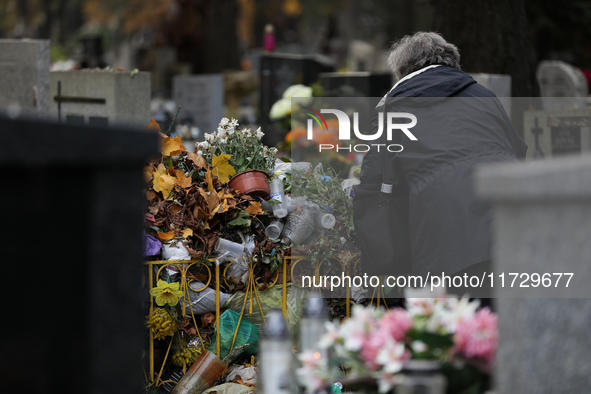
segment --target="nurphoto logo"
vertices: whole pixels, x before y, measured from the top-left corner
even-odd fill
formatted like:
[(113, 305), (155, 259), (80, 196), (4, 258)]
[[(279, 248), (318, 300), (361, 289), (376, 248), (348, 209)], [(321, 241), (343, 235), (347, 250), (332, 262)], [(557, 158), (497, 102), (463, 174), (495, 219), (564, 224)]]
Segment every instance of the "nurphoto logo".
[[(417, 141), (417, 138), (408, 130), (417, 124), (417, 118), (412, 114), (404, 112), (387, 112), (386, 121), (386, 127), (384, 127), (384, 112), (378, 113), (378, 129), (374, 134), (370, 135), (362, 134), (359, 130), (359, 116), (358, 112), (353, 112), (353, 131), (356, 138), (363, 141), (374, 141), (380, 139), (385, 129), (387, 141), (392, 141), (393, 131), (398, 130), (402, 131), (410, 140)], [(335, 109), (321, 109), (320, 113), (311, 108), (303, 107), (303, 113), (312, 117), (307, 122), (307, 140), (313, 140), (314, 136), (313, 130), (314, 120), (321, 130), (328, 129), (327, 122), (321, 114), (332, 114), (336, 116), (339, 126), (339, 141), (351, 141), (351, 122), (349, 116), (343, 111)], [(367, 152), (372, 149), (376, 149), (379, 153), (381, 147), (385, 147), (390, 152), (401, 152), (403, 148), (402, 144), (374, 144), (357, 144), (351, 145), (319, 144), (319, 152), (326, 150), (330, 150), (356, 152)], [(405, 118), (410, 119), (410, 123), (396, 123)]]

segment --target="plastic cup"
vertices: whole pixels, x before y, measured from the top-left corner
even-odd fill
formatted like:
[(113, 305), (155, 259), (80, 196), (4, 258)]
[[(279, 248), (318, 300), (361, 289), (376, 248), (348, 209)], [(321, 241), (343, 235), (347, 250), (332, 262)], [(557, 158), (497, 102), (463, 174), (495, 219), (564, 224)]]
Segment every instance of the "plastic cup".
[(278, 239), (282, 231), (284, 226), (283, 223), (278, 220), (275, 220), (269, 224), (265, 230), (266, 235), (271, 239), (273, 240)]
[(336, 221), (335, 217), (331, 214), (323, 214), (321, 213), (316, 215), (315, 220), (316, 228), (321, 229), (331, 229), (335, 226)]
[(286, 208), (283, 180), (276, 178), (269, 183), (270, 195), (271, 200), (275, 200), (276, 203), (272, 206), (273, 215), (278, 218), (282, 218), (286, 216), (288, 212)]
[(243, 257), (245, 248), (242, 244), (239, 244), (222, 238), (218, 238), (214, 248), (220, 255), (228, 252), (230, 256), (235, 257), (233, 258), (239, 259)]
[(291, 212), (286, 221), (282, 235), (290, 239), (291, 243), (298, 245), (302, 245), (307, 238), (314, 230), (314, 218), (312, 214), (309, 210), (304, 208), (301, 213)]

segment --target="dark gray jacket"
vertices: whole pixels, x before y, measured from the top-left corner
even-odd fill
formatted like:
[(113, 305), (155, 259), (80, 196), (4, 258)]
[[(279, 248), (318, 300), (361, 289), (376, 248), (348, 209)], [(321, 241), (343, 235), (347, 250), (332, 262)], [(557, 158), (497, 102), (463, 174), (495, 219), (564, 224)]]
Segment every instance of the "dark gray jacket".
[[(401, 132), (395, 133), (396, 141), (380, 141), (387, 144), (400, 143), (403, 147), (402, 152), (387, 157), (387, 162), (394, 174), (401, 174), (410, 189), (409, 200), (409, 223), (410, 227), (413, 273), (422, 274), (439, 272), (454, 273), (475, 264), (491, 259), (491, 206), (489, 202), (478, 199), (474, 194), (472, 182), (472, 172), (477, 165), (490, 162), (515, 161), (525, 156), (527, 147), (517, 134), (500, 102), (492, 92), (477, 83), (467, 74), (454, 68), (439, 66), (424, 71), (400, 83), (387, 95), (386, 111), (409, 112), (417, 116), (417, 125), (410, 130), (418, 140), (413, 142)], [(364, 158), (361, 174), (361, 183), (377, 183), (382, 181), (382, 155), (372, 149)], [(378, 111), (383, 111), (384, 107), (378, 106), (374, 115), (374, 129)], [(394, 182), (401, 181), (394, 176)]]

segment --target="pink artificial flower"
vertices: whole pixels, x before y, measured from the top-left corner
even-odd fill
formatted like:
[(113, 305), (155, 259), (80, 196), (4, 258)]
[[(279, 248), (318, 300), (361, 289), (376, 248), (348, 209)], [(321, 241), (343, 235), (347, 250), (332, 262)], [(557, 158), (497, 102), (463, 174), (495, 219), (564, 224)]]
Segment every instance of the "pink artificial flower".
[(408, 312), (401, 308), (394, 308), (384, 313), (378, 325), (379, 329), (387, 332), (391, 337), (397, 341), (402, 341), (405, 337), (407, 332), (412, 328), (413, 324), (412, 318)]
[(491, 312), (489, 308), (482, 308), (473, 317), (463, 320), (458, 325), (454, 337), (454, 341), (456, 345), (456, 351), (470, 359), (479, 359), (483, 361), (487, 367), (491, 368), (498, 340), (498, 327), (497, 316)]
[(387, 341), (391, 338), (390, 334), (386, 331), (378, 328), (371, 331), (364, 342), (360, 352), (360, 356), (368, 370), (373, 371), (378, 369), (379, 365), (376, 360), (379, 352), (383, 348)]

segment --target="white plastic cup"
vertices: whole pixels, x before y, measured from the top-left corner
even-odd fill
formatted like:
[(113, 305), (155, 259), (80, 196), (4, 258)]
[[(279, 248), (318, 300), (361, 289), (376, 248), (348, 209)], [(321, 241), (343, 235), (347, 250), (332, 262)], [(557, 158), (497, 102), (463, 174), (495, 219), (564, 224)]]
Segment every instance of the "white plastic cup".
[(317, 229), (331, 229), (335, 226), (336, 221), (335, 217), (331, 214), (325, 213), (327, 214), (320, 213), (315, 216), (315, 224)]
[(214, 248), (216, 252), (222, 254), (227, 252), (236, 259), (239, 259), (243, 257), (245, 248), (242, 244), (239, 244), (222, 238), (218, 238)]
[(281, 179), (275, 178), (269, 184), (270, 192), (270, 196), (271, 200), (275, 200), (275, 204), (270, 207), (272, 207), (273, 215), (278, 218), (282, 218), (287, 216), (288, 212), (286, 208), (285, 197), (283, 182)]
[(268, 239), (274, 240), (278, 239), (282, 231), (284, 226), (283, 223), (278, 220), (275, 220), (269, 224), (265, 230), (266, 235), (270, 238)]

